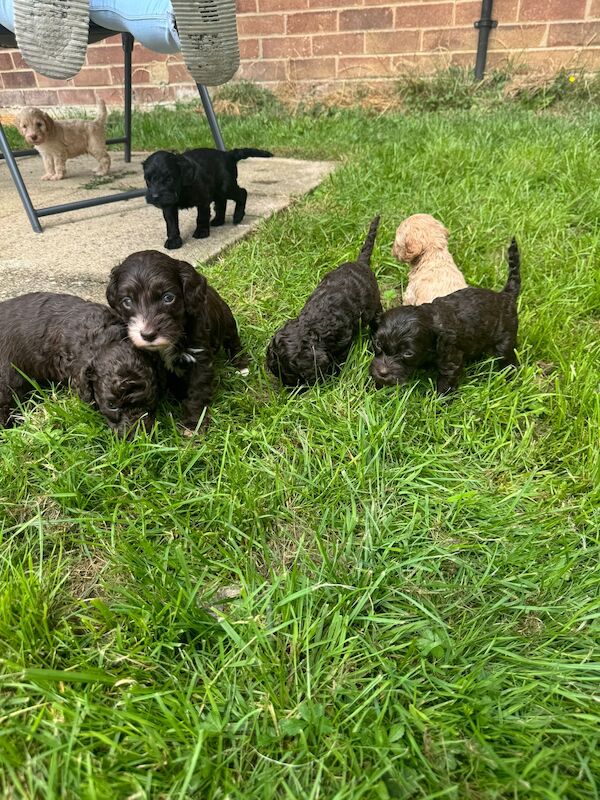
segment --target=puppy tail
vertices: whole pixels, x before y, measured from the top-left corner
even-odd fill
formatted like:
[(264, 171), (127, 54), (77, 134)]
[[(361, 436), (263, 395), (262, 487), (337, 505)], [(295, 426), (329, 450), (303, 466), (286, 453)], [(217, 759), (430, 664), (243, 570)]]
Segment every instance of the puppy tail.
[(106, 123), (107, 115), (107, 110), (106, 105), (104, 100), (100, 99), (97, 102), (97, 115), (94, 121), (103, 125)]
[(271, 152), (253, 148), (242, 148), (240, 149), (235, 149), (228, 151), (229, 155), (232, 156), (235, 162), (251, 157), (269, 158), (274, 156)]
[(519, 294), (521, 286), (520, 269), (520, 253), (514, 236), (508, 249), (508, 262), (509, 274), (507, 282), (503, 290), (503, 292), (513, 296), (516, 300)]
[(366, 238), (357, 260), (360, 263), (370, 266), (371, 257), (380, 220), (380, 216), (378, 214), (371, 222), (369, 231)]

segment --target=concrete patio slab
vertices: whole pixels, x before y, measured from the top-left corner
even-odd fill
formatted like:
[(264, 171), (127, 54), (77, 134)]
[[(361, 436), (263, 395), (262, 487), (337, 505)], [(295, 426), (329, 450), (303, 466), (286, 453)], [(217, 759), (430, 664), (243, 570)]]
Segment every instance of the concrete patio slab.
[[(239, 183), (249, 191), (246, 215), (241, 225), (232, 225), (233, 203), (229, 202), (226, 225), (212, 230), (209, 239), (195, 240), (191, 236), (195, 226), (195, 209), (180, 212), (180, 224), (184, 245), (176, 251), (164, 250), (165, 226), (160, 210), (150, 206), (141, 198), (41, 218), (43, 234), (33, 232), (4, 162), (0, 162), (0, 300), (32, 291), (64, 291), (103, 302), (107, 277), (112, 267), (132, 252), (147, 249), (156, 249), (195, 264), (202, 263), (250, 233), (264, 219), (279, 211), (320, 184), (335, 169), (336, 163), (273, 158), (269, 159), (251, 159), (239, 162)], [(125, 164), (121, 153), (111, 151), (112, 165), (109, 181), (100, 186), (93, 173), (96, 163), (92, 158), (84, 157), (68, 161), (68, 177), (58, 182), (41, 182), (42, 164), (40, 157), (20, 158), (18, 163), (35, 207), (42, 207), (144, 187), (141, 164), (146, 154), (135, 154), (130, 164)]]

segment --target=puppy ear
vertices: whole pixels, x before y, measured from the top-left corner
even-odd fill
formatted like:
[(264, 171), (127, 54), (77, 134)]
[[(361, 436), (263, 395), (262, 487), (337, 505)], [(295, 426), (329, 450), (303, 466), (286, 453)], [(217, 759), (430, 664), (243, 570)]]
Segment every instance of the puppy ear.
[(205, 277), (196, 271), (192, 265), (187, 262), (181, 261), (177, 261), (177, 267), (181, 283), (184, 302), (186, 312), (191, 314), (199, 311), (204, 302), (208, 285)]
[(330, 357), (327, 351), (319, 347), (315, 347), (313, 350), (313, 362), (316, 366), (321, 372), (325, 371), (329, 368), (330, 362)]
[(403, 238), (402, 242), (398, 244), (398, 252), (401, 253), (401, 260), (409, 263), (413, 261), (421, 255), (423, 251), (423, 242), (419, 237), (407, 232)]
[(46, 129), (46, 133), (51, 136), (53, 136), (55, 132), (55, 127), (56, 129), (55, 123), (52, 117), (50, 117), (46, 112), (41, 112), (41, 117), (44, 123)]
[(73, 388), (82, 401), (91, 404), (95, 401), (94, 392), (94, 382), (96, 375), (94, 364), (90, 362), (83, 367), (76, 378), (72, 379), (71, 384)]
[(138, 401), (143, 401), (147, 396), (149, 392), (148, 382), (140, 377), (138, 378), (126, 378), (120, 382), (119, 387), (122, 397), (126, 397), (132, 404)]
[(120, 264), (119, 266), (113, 268), (110, 273), (109, 280), (106, 290), (106, 296), (108, 304), (115, 310), (117, 306), (118, 292), (119, 277), (118, 273)]
[(179, 158), (179, 165), (181, 174), (182, 182), (185, 185), (193, 184), (196, 180), (197, 169), (195, 164), (185, 156), (181, 155)]

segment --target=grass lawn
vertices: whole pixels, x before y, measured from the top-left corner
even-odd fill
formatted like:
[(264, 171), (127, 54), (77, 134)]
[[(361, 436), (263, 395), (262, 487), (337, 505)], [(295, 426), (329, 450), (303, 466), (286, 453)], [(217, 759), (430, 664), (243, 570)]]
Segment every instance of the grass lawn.
[[(490, 110), (381, 115), (355, 110), (289, 114), (276, 109), (221, 120), (227, 145), (271, 148), (279, 156), (340, 159), (333, 178), (202, 270), (233, 308), (254, 363), (247, 380), (222, 367), (209, 431), (199, 443), (181, 437), (166, 409), (155, 432), (130, 442), (115, 440), (96, 413), (62, 390), (27, 403), (23, 426), (0, 434), (1, 530), (0, 571), (0, 796), (72, 800), (222, 798), (232, 800), (443, 798), (591, 799), (600, 797), (599, 653), (600, 189), (598, 170), (600, 111), (577, 109), (562, 115), (506, 106)], [(264, 372), (264, 348), (275, 329), (298, 310), (323, 273), (357, 254), (375, 212), (383, 216), (373, 260), (387, 307), (398, 303), (407, 272), (389, 254), (399, 220), (419, 210), (439, 216), (451, 230), (451, 249), (470, 282), (500, 289), (506, 279), (506, 248), (513, 233), (522, 247), (520, 370), (509, 383), (488, 361), (470, 368), (453, 402), (438, 401), (426, 374), (408, 388), (375, 391), (368, 378), (369, 343), (359, 341), (339, 377), (299, 396), (288, 395)], [(201, 116), (184, 108), (135, 117), (136, 147), (180, 147), (210, 144)]]

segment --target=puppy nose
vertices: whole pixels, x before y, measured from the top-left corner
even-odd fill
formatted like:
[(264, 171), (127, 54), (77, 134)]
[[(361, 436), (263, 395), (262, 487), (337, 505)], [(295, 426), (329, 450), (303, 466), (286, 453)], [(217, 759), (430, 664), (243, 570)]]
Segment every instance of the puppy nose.
[(152, 342), (157, 336), (157, 332), (153, 330), (148, 330), (150, 331), (140, 331), (140, 334), (143, 339), (148, 342)]
[(376, 370), (375, 370), (378, 375), (382, 377), (387, 377), (390, 373), (390, 371), (388, 367), (384, 364), (380, 364), (376, 366)]

